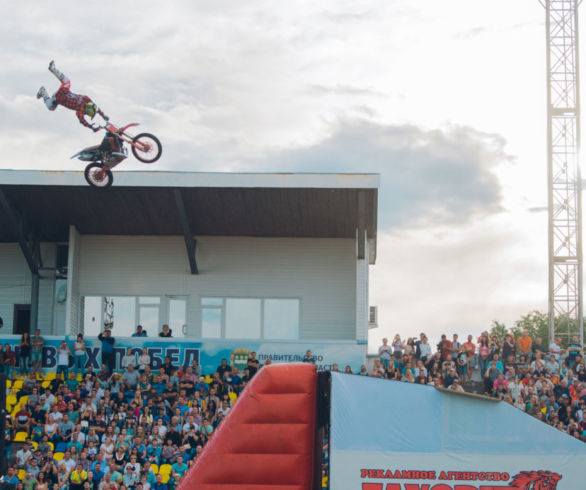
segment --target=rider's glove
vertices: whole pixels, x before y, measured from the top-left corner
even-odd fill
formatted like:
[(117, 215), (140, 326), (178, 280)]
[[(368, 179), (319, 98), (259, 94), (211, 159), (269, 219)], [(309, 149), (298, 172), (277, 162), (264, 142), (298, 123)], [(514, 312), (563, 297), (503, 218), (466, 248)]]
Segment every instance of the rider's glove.
[(103, 115), (103, 119), (107, 122), (109, 121), (109, 117), (107, 115)]
[(97, 126), (92, 125), (91, 128), (92, 129), (94, 133), (99, 131), (100, 128)]

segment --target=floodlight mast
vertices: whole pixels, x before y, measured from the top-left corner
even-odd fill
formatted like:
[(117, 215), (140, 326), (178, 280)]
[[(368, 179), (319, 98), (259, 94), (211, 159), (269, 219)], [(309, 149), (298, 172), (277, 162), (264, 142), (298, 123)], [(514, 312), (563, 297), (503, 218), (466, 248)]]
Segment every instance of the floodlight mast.
[(576, 335), (583, 346), (582, 240), (581, 174), (579, 162), (580, 140), (580, 112), (578, 34), (578, 8), (583, 0), (539, 0), (546, 11), (547, 67), (548, 157), (548, 209), (549, 287), (549, 342), (559, 337), (565, 346), (570, 343)]

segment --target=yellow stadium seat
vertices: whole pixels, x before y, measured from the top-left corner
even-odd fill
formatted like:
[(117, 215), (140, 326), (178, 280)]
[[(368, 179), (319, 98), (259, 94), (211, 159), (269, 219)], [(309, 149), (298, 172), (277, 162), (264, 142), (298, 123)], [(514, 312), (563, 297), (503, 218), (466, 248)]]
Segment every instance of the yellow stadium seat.
[(167, 476), (171, 474), (172, 468), (173, 467), (169, 464), (162, 464), (159, 468), (159, 474), (163, 475), (163, 476), (167, 475)]
[(18, 472), (18, 479), (22, 482), (24, 480), (26, 473), (24, 469), (19, 469)]
[(6, 381), (6, 388), (11, 388), (12, 384), (12, 380), (8, 379)]
[(6, 408), (8, 412), (11, 412), (12, 407), (16, 404), (17, 400), (16, 396), (12, 394), (8, 394), (6, 398)]
[(50, 381), (56, 379), (56, 372), (50, 372), (45, 376), (45, 380), (47, 381)]
[(17, 405), (24, 404), (26, 405), (28, 402), (28, 400), (29, 396), (27, 395), (23, 396), (22, 396), (18, 402)]
[(207, 375), (205, 378), (205, 383), (209, 384), (211, 383), (213, 379), (212, 380), (211, 376)]
[(54, 451), (55, 447), (54, 448), (54, 443), (50, 441), (47, 441), (47, 442), (49, 445), (52, 453)]
[(236, 401), (237, 397), (236, 393), (232, 392), (229, 392), (228, 395), (231, 401), (234, 402)]
[(57, 452), (59, 453), (54, 453), (53, 458), (54, 460), (58, 462), (62, 460), (64, 456), (64, 453), (62, 452)]
[(76, 380), (79, 382), (83, 381), (82, 380), (82, 374), (80, 373), (78, 373), (76, 377)]
[(18, 379), (13, 382), (12, 387), (13, 392), (19, 391), (22, 387), (23, 381), (22, 379)]
[(50, 383), (52, 382), (48, 381), (43, 381), (42, 383), (42, 387), (45, 388), (50, 387)]
[(170, 478), (170, 474), (162, 474), (162, 483), (166, 484)]
[(31, 443), (34, 449), (34, 451), (36, 451), (38, 447), (38, 443), (35, 441), (31, 441)]
[(20, 431), (22, 432), (17, 432), (14, 438), (14, 441), (17, 442), (23, 442), (27, 440), (28, 434), (25, 432), (24, 432)]
[(151, 463), (150, 468), (153, 470), (154, 474), (157, 474), (159, 471), (158, 465), (153, 463)]

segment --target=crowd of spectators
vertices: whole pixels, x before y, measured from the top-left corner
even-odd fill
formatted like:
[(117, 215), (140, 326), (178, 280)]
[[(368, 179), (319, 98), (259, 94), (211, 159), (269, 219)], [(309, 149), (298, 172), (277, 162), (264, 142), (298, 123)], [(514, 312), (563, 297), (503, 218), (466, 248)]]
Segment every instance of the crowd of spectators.
[[(243, 373), (223, 359), (214, 373), (203, 373), (197, 361), (188, 366), (174, 366), (168, 356), (160, 369), (153, 371), (147, 349), (137, 356), (130, 348), (122, 359), (120, 369), (115, 369), (111, 348), (115, 341), (109, 330), (99, 334), (102, 345), (102, 366), (98, 371), (87, 365), (83, 336), (78, 336), (71, 349), (67, 342), (63, 342), (58, 350), (56, 371), (43, 375), (35, 357), (20, 359), (24, 366), (30, 366), (26, 374), (13, 372), (13, 351), (8, 344), (0, 351), (0, 363), (9, 379), (7, 402), (12, 414), (7, 416), (6, 447), (8, 469), (0, 479), (0, 485), (13, 487), (17, 490), (173, 490), (200, 453), (231, 408), (238, 395), (259, 369), (259, 363), (253, 352)], [(44, 341), (38, 330), (33, 337), (24, 337), (21, 343), (28, 342), (31, 348), (27, 355), (34, 355), (34, 346), (42, 347)], [(159, 336), (172, 337), (172, 331), (166, 325)], [(70, 356), (74, 358), (73, 369), (69, 370)], [(135, 336), (146, 336), (140, 327)]]
[[(472, 391), (498, 398), (558, 429), (576, 438), (586, 442), (586, 369), (582, 347), (577, 336), (563, 348), (560, 338), (556, 338), (548, 347), (541, 338), (531, 338), (526, 330), (516, 340), (510, 332), (502, 339), (485, 331), (476, 339), (471, 335), (462, 343), (455, 333), (451, 340), (443, 334), (434, 349), (423, 332), (418, 338), (410, 338), (404, 341), (397, 334), (391, 343), (385, 338), (378, 351), (378, 357), (370, 371), (363, 365), (359, 374), (406, 382), (430, 385), (457, 391)], [(345, 372), (351, 372), (350, 367), (346, 365)]]
[[(56, 371), (43, 374), (41, 369), (44, 340), (37, 329), (34, 336), (23, 335), (16, 352), (7, 343), (0, 351), (0, 366), (10, 379), (7, 404), (12, 414), (7, 417), (6, 448), (8, 469), (0, 479), (0, 485), (26, 490), (174, 490), (231, 408), (238, 395), (262, 366), (252, 352), (242, 373), (224, 358), (214, 373), (203, 373), (197, 361), (188, 366), (174, 366), (168, 356), (160, 369), (154, 370), (146, 348), (139, 355), (129, 348), (116, 369), (113, 351), (115, 340), (108, 329), (100, 334), (102, 363), (98, 371), (87, 365), (86, 347), (82, 334), (71, 345), (64, 341), (56, 352)], [(558, 338), (547, 347), (540, 338), (532, 339), (525, 331), (517, 340), (509, 333), (502, 340), (485, 332), (476, 340), (470, 334), (462, 344), (455, 334), (450, 341), (445, 334), (434, 348), (425, 334), (402, 341), (398, 334), (390, 344), (385, 338), (372, 368), (363, 365), (357, 374), (440, 387), (456, 391), (475, 390), (504, 401), (581, 440), (586, 441), (586, 369), (581, 346), (577, 338), (564, 348)], [(171, 337), (173, 332), (165, 325), (158, 336)], [(311, 351), (307, 351), (302, 361), (316, 363)], [(146, 333), (139, 325), (133, 337), (145, 337)], [(338, 365), (334, 364), (331, 371), (338, 371)], [(350, 365), (343, 370), (352, 374)]]

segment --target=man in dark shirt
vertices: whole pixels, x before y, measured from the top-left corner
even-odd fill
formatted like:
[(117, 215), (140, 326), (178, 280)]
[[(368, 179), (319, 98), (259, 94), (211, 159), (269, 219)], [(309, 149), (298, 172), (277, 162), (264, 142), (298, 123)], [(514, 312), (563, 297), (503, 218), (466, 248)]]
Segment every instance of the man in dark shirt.
[(219, 374), (221, 379), (224, 379), (224, 374), (227, 372), (232, 372), (232, 367), (227, 364), (227, 358), (226, 360), (225, 358), (221, 360), (221, 365), (217, 367), (217, 371)]
[(247, 361), (247, 364), (249, 372), (251, 378), (255, 375), (258, 370), (259, 366), (259, 362), (256, 358), (256, 352), (251, 352), (250, 356)]

